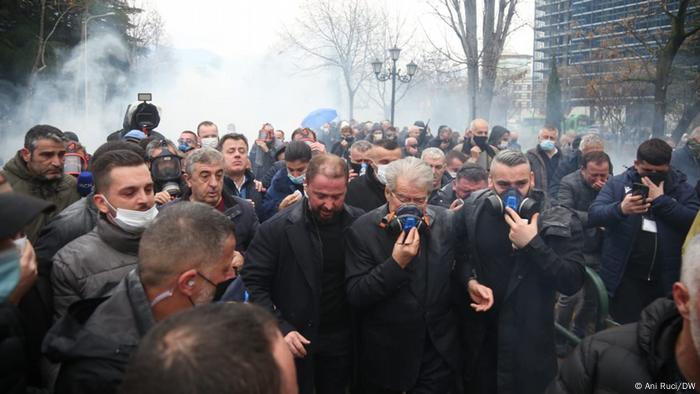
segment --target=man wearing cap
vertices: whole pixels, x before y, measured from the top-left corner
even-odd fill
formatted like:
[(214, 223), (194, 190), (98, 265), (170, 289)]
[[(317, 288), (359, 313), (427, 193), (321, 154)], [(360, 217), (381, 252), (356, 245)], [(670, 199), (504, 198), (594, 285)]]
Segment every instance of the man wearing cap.
[(2, 192), (0, 196), (0, 217), (2, 221), (0, 228), (0, 359), (3, 365), (12, 367), (2, 368), (0, 372), (0, 392), (25, 392), (28, 386), (40, 387), (41, 383), (37, 373), (33, 376), (30, 372), (39, 370), (39, 353), (33, 354), (30, 337), (25, 329), (24, 320), (18, 306), (23, 297), (32, 286), (37, 276), (37, 265), (33, 247), (22, 234), (23, 228), (39, 215), (54, 207), (51, 203), (32, 197), (10, 192)]
[(75, 178), (63, 173), (65, 149), (64, 136), (61, 130), (49, 125), (37, 125), (30, 129), (25, 136), (24, 147), (4, 166), (6, 178), (15, 192), (32, 196), (49, 202), (55, 205), (57, 209), (49, 213), (40, 213), (25, 229), (25, 233), (30, 241), (34, 242), (45, 223), (56, 214), (80, 198)]

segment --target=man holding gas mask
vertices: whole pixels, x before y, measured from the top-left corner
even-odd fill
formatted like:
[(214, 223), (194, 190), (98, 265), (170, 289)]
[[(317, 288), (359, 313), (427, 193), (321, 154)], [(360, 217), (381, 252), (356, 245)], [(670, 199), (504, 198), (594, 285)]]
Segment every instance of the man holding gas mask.
[(591, 226), (605, 227), (601, 258), (601, 277), (612, 299), (610, 311), (614, 320), (623, 324), (637, 321), (642, 310), (655, 299), (669, 293), (673, 284), (680, 277), (681, 247), (700, 205), (697, 195), (683, 173), (671, 168), (672, 149), (664, 140), (653, 138), (639, 145), (634, 167), (608, 180), (589, 209), (588, 221)]
[(543, 193), (533, 189), (534, 176), (526, 156), (522, 152), (504, 151), (494, 156), (489, 175), (489, 189), (472, 193), (455, 216), (456, 250), (456, 267), (461, 283), (466, 283), (471, 296), (475, 299), (482, 295), (473, 290), (480, 283), (493, 291), (484, 295), (494, 307), (480, 314), (464, 307), (462, 335), (467, 362), (465, 366), (464, 386), (472, 393), (541, 393), (557, 372), (553, 330), (554, 321), (553, 310), (557, 292), (571, 296), (581, 288), (584, 278), (582, 225), (571, 209), (560, 207), (543, 209)]
[[(430, 167), (418, 158), (409, 157), (389, 163), (383, 172), (386, 180), (385, 195), (387, 203), (360, 217), (346, 233), (346, 286), (348, 303), (356, 309), (359, 322), (359, 367), (365, 393), (413, 392), (418, 393), (447, 393), (460, 366), (458, 342), (457, 315), (453, 307), (453, 237), (451, 213), (443, 208), (427, 205), (428, 194), (433, 185), (433, 175)], [(487, 297), (474, 299), (473, 308), (480, 310), (489, 309)], [(489, 290), (475, 283), (475, 291), (488, 294)]]

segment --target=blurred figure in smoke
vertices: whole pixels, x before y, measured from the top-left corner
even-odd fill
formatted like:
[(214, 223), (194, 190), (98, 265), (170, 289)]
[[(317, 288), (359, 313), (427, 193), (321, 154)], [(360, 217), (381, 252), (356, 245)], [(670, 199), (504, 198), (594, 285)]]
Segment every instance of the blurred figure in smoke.
[(341, 139), (332, 146), (331, 153), (341, 157), (347, 160), (349, 157), (350, 146), (354, 143), (354, 138), (353, 134), (352, 129), (348, 124), (344, 124), (341, 128), (340, 133)]
[(38, 125), (31, 128), (25, 135), (24, 146), (4, 167), (6, 177), (15, 192), (36, 197), (52, 203), (56, 206), (56, 210), (50, 213), (45, 212), (36, 217), (25, 229), (25, 233), (31, 242), (35, 242), (42, 227), (55, 215), (80, 198), (77, 189), (76, 178), (64, 173), (64, 167), (66, 150), (63, 132), (51, 125)]
[(278, 143), (275, 136), (274, 127), (268, 123), (264, 123), (258, 133), (258, 137), (250, 150), (250, 154), (249, 155), (252, 166), (252, 171), (256, 178), (260, 179), (263, 178), (275, 161), (275, 154), (277, 150), (281, 146), (281, 142)]
[(663, 392), (664, 383), (672, 391), (684, 393), (700, 392), (700, 313), (700, 237), (694, 237), (684, 254), (680, 279), (672, 285), (672, 299), (660, 298), (644, 309), (639, 323), (614, 328), (600, 332), (583, 340), (571, 356), (562, 363), (558, 376), (548, 389), (547, 394), (626, 393), (634, 390)]
[(405, 140), (404, 146), (402, 149), (402, 157), (414, 157), (419, 158), (420, 154), (418, 146), (418, 140), (414, 137), (407, 137)]
[(510, 134), (510, 140), (507, 149), (512, 150), (518, 151), (522, 151), (522, 147), (521, 146), (518, 142), (519, 136), (519, 132), (515, 131), (511, 131)]
[(696, 127), (688, 136), (687, 141), (685, 145), (675, 150), (672, 155), (671, 165), (678, 170), (682, 172), (687, 176), (687, 180), (690, 185), (695, 187), (700, 179), (700, 127)]
[(449, 126), (441, 125), (438, 129), (438, 136), (430, 141), (429, 146), (441, 149), (445, 153), (453, 149), (455, 145), (452, 139), (452, 130)]

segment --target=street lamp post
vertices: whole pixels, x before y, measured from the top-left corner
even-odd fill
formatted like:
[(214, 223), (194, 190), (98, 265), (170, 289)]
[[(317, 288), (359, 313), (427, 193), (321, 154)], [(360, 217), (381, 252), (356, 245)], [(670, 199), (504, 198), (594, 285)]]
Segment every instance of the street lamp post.
[(394, 125), (395, 103), (396, 80), (406, 83), (411, 81), (417, 70), (417, 65), (412, 61), (406, 65), (406, 74), (401, 75), (401, 70), (396, 68), (396, 63), (400, 55), (401, 49), (393, 46), (389, 51), (392, 62), (391, 68), (388, 69), (384, 72), (382, 72), (383, 62), (378, 59), (371, 63), (375, 75), (378, 80), (383, 82), (391, 79), (392, 83), (391, 92), (391, 119), (390, 119), (392, 126)]
[(87, 50), (88, 28), (88, 24), (92, 19), (105, 17), (115, 15), (115, 12), (109, 12), (99, 15), (91, 15), (84, 18), (82, 27), (83, 49), (84, 89), (84, 126), (87, 131), (88, 124), (88, 101), (89, 97), (88, 88), (88, 69)]

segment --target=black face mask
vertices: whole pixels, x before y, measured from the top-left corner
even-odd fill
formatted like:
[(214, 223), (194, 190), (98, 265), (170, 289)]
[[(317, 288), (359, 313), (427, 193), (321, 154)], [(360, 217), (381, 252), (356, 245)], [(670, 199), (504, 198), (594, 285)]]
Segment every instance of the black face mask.
[(485, 151), (487, 147), (487, 136), (474, 136), (473, 139), (475, 144), (483, 151)]
[(341, 138), (351, 144), (354, 140), (354, 137), (352, 136), (344, 136)]

